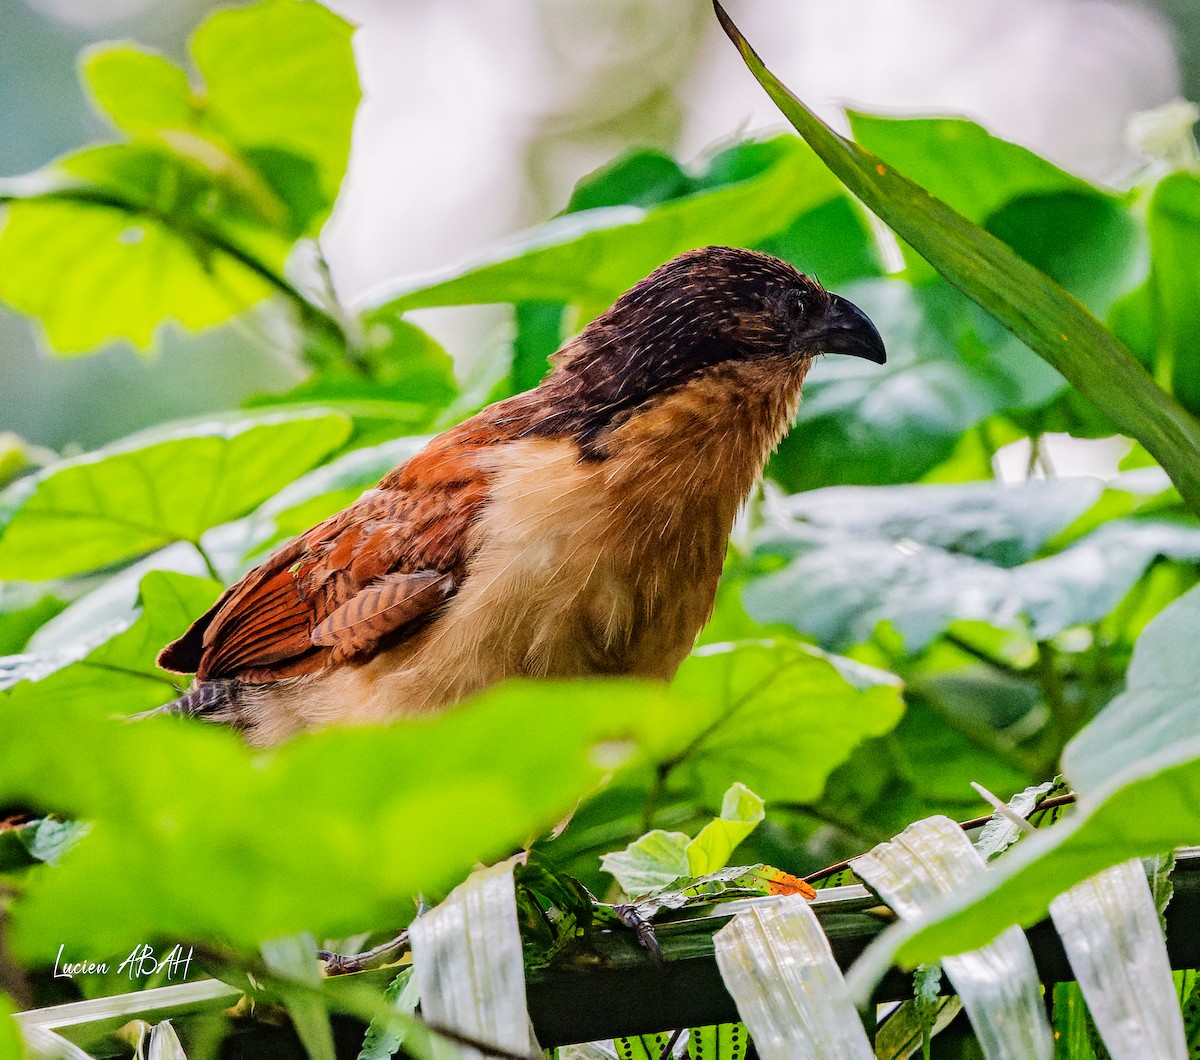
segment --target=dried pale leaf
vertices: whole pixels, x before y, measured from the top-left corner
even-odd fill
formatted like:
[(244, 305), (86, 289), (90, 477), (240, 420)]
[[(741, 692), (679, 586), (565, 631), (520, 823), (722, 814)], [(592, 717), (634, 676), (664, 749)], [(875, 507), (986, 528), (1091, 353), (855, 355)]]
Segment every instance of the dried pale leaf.
[(1113, 867), (1073, 887), (1050, 903), (1050, 913), (1102, 1039), (1114, 1060), (1154, 1057), (1164, 1060), (1186, 1060), (1188, 1053), (1174, 984), (1158, 916), (1141, 861), (1132, 860)]
[(164, 1020), (153, 1027), (150, 1033), (148, 1051), (148, 1060), (187, 1060), (187, 1056), (177, 1035), (169, 1020)]
[(868, 1060), (874, 1055), (819, 922), (803, 897), (791, 896), (741, 912), (713, 938), (718, 967), (763, 1060), (820, 1060), (828, 1057)]
[(88, 1053), (73, 1043), (43, 1025), (33, 1024), (24, 1026), (22, 1030), (29, 1057), (33, 1060), (92, 1060)]
[[(423, 1018), (434, 1027), (444, 1027), (513, 1054), (538, 1053), (532, 1040), (525, 991), (525, 976), (512, 861), (475, 872), (436, 907), (414, 921), (409, 929), (417, 987), (420, 993)], [(486, 1054), (442, 1039), (435, 1040), (433, 1052), (437, 1060), (473, 1060)]]
[[(967, 1011), (985, 1056), (992, 1060), (1050, 1060), (1055, 1050), (1040, 995), (1040, 984), (1030, 947), (1019, 927), (1007, 930), (985, 948), (942, 959), (943, 968)], [(947, 818), (936, 816), (914, 823), (896, 838), (879, 845), (853, 862), (852, 867), (904, 921), (920, 921), (932, 905), (975, 880), (986, 871), (982, 858), (960, 828)]]

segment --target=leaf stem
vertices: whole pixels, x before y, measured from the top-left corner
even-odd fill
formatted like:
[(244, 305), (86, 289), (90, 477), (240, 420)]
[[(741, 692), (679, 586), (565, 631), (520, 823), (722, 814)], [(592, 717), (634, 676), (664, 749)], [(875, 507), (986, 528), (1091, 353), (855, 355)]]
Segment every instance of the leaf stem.
[(196, 550), (204, 563), (210, 578), (224, 585), (224, 580), (213, 560), (209, 554), (202, 545), (199, 540), (189, 542)]

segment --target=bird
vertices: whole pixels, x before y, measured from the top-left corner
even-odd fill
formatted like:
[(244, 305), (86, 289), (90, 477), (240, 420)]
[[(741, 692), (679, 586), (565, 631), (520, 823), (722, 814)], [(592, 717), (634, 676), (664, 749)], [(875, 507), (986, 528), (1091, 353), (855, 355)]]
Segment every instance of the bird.
[(742, 248), (712, 246), (681, 253), (629, 289), (551, 358), (552, 368), (537, 387), (494, 403), (436, 437), (352, 504), (284, 545), (234, 585), (157, 658), (164, 670), (196, 676), (190, 690), (159, 710), (232, 725), (252, 745), (265, 746), (332, 723), (365, 724), (438, 712), (506, 678), (615, 675), (670, 681), (711, 614), (734, 520), (796, 413), (805, 376), (819, 353), (844, 353), (882, 364), (886, 358), (882, 336), (859, 308), (778, 258)]

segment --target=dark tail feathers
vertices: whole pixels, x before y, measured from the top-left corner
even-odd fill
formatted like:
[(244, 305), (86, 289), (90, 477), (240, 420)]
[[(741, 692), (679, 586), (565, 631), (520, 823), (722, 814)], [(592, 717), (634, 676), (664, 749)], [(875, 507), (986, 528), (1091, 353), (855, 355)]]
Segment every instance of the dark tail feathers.
[(238, 702), (241, 683), (235, 679), (220, 679), (198, 682), (186, 693), (178, 698), (155, 709), (130, 716), (130, 720), (138, 720), (157, 715), (181, 715), (199, 717), (209, 721), (235, 724), (239, 713)]

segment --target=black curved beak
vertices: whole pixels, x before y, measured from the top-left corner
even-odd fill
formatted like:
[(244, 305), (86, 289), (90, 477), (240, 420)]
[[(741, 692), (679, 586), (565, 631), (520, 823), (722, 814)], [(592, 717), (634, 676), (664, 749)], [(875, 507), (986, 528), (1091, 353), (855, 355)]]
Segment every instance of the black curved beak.
[(837, 295), (831, 295), (829, 308), (820, 321), (815, 322), (811, 334), (805, 338), (823, 352), (845, 354), (863, 358), (878, 364), (886, 363), (886, 352), (882, 338), (870, 319), (853, 303)]

